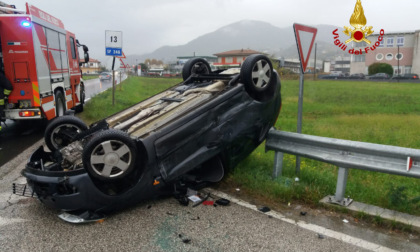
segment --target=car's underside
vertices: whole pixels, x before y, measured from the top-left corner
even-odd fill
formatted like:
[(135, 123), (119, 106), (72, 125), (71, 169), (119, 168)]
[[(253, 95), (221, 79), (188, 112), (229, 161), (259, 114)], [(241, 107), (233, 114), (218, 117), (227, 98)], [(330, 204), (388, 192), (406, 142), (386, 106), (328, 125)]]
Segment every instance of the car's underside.
[(208, 64), (201, 59), (195, 59), (185, 65), (183, 72), (183, 82), (120, 112), (87, 127), (80, 119), (72, 116), (57, 118), (46, 128), (45, 137), (46, 148), (42, 147), (35, 151), (23, 173), (35, 194), (45, 204), (67, 211), (85, 210), (93, 212), (107, 212), (133, 204), (142, 200), (170, 193), (177, 193), (189, 186), (201, 186), (206, 183), (220, 181), (223, 177), (225, 170), (236, 165), (254, 150), (265, 138), (268, 131), (275, 123), (281, 106), (280, 82), (267, 57), (260, 55), (254, 55), (249, 57), (240, 70), (233, 70), (212, 72)]

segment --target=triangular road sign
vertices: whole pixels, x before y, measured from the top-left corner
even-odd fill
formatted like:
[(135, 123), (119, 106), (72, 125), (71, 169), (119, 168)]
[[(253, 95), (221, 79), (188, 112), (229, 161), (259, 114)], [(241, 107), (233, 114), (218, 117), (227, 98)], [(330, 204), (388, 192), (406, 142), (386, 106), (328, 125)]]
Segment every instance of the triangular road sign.
[[(126, 68), (126, 66), (123, 60), (122, 59), (121, 57), (120, 59), (119, 59), (121, 63), (120, 68)], [(125, 55), (124, 56), (125, 58)]]
[(124, 53), (125, 52), (122, 52), (122, 56), (116, 56), (116, 58), (120, 58), (121, 60), (121, 58), (125, 59), (126, 57)]
[(301, 65), (301, 69), (302, 73), (305, 73), (306, 69), (310, 56), (317, 32), (317, 28), (307, 26), (295, 23), (293, 26), (295, 34), (296, 41), (299, 54), (299, 57)]

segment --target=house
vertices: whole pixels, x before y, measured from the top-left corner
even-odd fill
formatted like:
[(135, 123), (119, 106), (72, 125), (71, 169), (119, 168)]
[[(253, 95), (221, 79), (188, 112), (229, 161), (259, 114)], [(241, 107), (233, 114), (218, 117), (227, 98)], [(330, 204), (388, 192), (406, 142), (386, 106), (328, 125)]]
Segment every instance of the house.
[(337, 56), (334, 60), (330, 61), (330, 72), (334, 72), (338, 73), (349, 74), (351, 73), (351, 57), (347, 57)]
[(100, 72), (100, 61), (96, 60), (97, 59), (90, 58), (88, 63), (86, 63), (85, 64), (84, 59), (80, 59), (80, 63), (82, 63), (82, 66), (80, 67), (82, 72), (82, 74), (96, 74)]
[(301, 68), (299, 59), (286, 59), (282, 57), (277, 58), (279, 59), (273, 59), (274, 62), (278, 63), (278, 66), (282, 68), (287, 69), (293, 72), (294, 73), (300, 73)]
[(184, 65), (188, 60), (195, 58), (202, 58), (206, 60), (210, 65), (212, 67), (215, 62), (217, 62), (217, 57), (213, 56), (197, 56), (193, 55), (195, 56), (178, 56), (176, 61), (173, 61), (168, 64), (168, 72), (177, 74), (181, 73)]
[(247, 56), (254, 54), (261, 54), (263, 53), (254, 50), (248, 49), (241, 49), (239, 50), (234, 50), (213, 54), (218, 57), (217, 58), (217, 63), (216, 61), (213, 65), (218, 68), (225, 68), (240, 67), (242, 63), (243, 63)]
[[(362, 73), (367, 74), (369, 66), (374, 63), (388, 63), (394, 68), (394, 75), (401, 74), (409, 74), (411, 73), (420, 74), (420, 30), (412, 32), (395, 32), (385, 33), (382, 40), (376, 48), (374, 44), (377, 41), (380, 34), (373, 34), (367, 38), (373, 43), (369, 44), (362, 42), (353, 44), (355, 50), (361, 49), (363, 53), (359, 55), (351, 55), (351, 73)], [(369, 48), (367, 52), (365, 52), (365, 48)]]

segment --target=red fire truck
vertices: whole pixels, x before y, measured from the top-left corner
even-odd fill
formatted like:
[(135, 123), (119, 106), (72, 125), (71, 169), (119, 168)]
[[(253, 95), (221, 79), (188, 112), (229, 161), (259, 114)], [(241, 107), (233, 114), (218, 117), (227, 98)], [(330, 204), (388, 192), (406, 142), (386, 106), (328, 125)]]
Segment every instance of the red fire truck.
[[(85, 62), (89, 61), (88, 48), (77, 41), (74, 34), (66, 30), (61, 20), (27, 3), (25, 11), (19, 11), (12, 5), (8, 5), (0, 2), (0, 75), (4, 75), (0, 80), (0, 92), (4, 92), (3, 105), (0, 99), (0, 121), (6, 119), (38, 119), (45, 118), (49, 120), (62, 115), (69, 109), (79, 111), (83, 110), (84, 96), (84, 87), (79, 64), (78, 47), (83, 47)], [(11, 83), (12, 88), (11, 92), (7, 88)]]

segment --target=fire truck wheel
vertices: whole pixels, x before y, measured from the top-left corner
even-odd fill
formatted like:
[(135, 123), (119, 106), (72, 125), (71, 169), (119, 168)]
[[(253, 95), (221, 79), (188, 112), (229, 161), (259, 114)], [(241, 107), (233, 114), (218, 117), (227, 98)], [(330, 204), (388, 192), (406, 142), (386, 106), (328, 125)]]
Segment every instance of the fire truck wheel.
[(84, 147), (82, 159), (85, 168), (92, 177), (102, 181), (113, 181), (121, 179), (131, 175), (134, 169), (136, 161), (137, 149), (135, 142), (130, 137), (128, 134), (118, 130), (110, 129), (101, 132), (95, 135)]
[(45, 142), (48, 148), (52, 151), (58, 150), (70, 144), (73, 140), (75, 136), (79, 133), (88, 129), (85, 123), (80, 119), (74, 116), (61, 116), (63, 117), (58, 117), (52, 120), (46, 128), (44, 136)]
[(82, 82), (80, 85), (80, 104), (76, 106), (75, 107), (75, 112), (80, 113), (81, 111), (82, 113), (84, 109), (85, 95), (85, 90), (84, 85)]
[(274, 96), (274, 92), (276, 85), (276, 78), (274, 77), (273, 68), (270, 59), (264, 55), (256, 54), (247, 57), (245, 61), (243, 62), (240, 73), (241, 81), (244, 85), (247, 92), (250, 96), (256, 100), (260, 101), (264, 101), (268, 100)]
[(59, 90), (58, 89), (55, 93), (55, 97), (56, 111), (56, 116), (59, 117), (63, 116), (66, 110), (65, 99), (63, 93)]
[(193, 58), (186, 62), (182, 70), (182, 74), (183, 80), (185, 80), (189, 78), (192, 74), (207, 74), (211, 73), (211, 69), (209, 64), (205, 59), (199, 58)]

